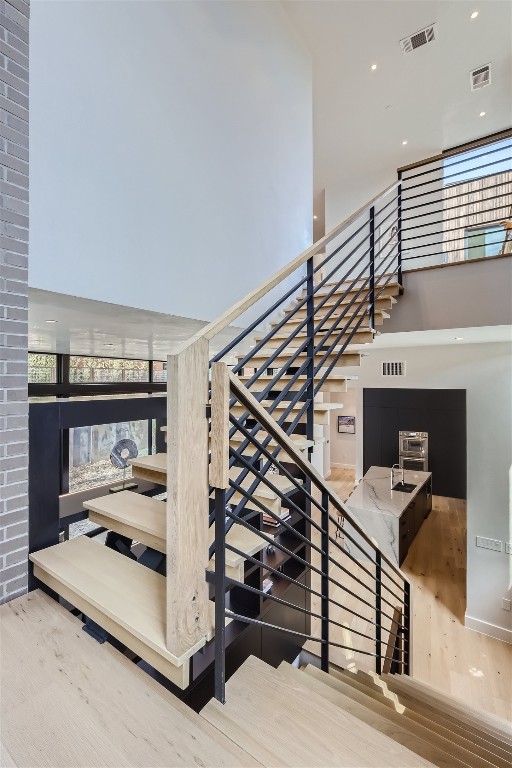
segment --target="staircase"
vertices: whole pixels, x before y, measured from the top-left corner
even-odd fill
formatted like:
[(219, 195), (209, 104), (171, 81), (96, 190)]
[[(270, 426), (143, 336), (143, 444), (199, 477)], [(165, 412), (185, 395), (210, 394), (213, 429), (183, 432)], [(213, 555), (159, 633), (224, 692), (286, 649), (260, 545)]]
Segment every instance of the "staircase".
[(131, 766), (238, 766), (343, 767), (408, 768), (423, 766), (489, 768), (508, 768), (512, 757), (512, 734), (509, 723), (475, 710), (462, 701), (450, 698), (409, 677), (355, 673), (331, 667), (328, 674), (311, 665), (299, 669), (283, 662), (277, 670), (251, 656), (228, 681), (226, 704), (211, 700), (198, 715), (109, 644), (100, 645), (81, 630), (82, 622), (52, 599), (37, 590), (0, 607), (2, 626), (0, 724), (0, 764), (5, 768), (50, 766), (54, 768), (89, 768)]
[(460, 765), (482, 768), (492, 765), (508, 768), (512, 757), (512, 732), (509, 723), (482, 713), (453, 698), (440, 696), (437, 691), (413, 679), (394, 675), (374, 676), (362, 672), (354, 673), (332, 668), (329, 674), (311, 665), (301, 670), (283, 662), (277, 670), (252, 657), (228, 681), (226, 702), (223, 706), (213, 699), (202, 711), (202, 715), (221, 732), (230, 738), (263, 765), (316, 766), (435, 766), (453, 768)]
[[(214, 637), (214, 603), (209, 601), (208, 625), (204, 637), (179, 655), (168, 652), (165, 637), (166, 589), (165, 576), (143, 567), (113, 549), (101, 546), (85, 536), (30, 555), (35, 576), (150, 664), (182, 690), (190, 684), (189, 658)], [(84, 502), (91, 521), (132, 541), (136, 541), (163, 555), (167, 553), (166, 503), (129, 491), (125, 491)], [(302, 401), (277, 400), (293, 377), (283, 375), (275, 384), (271, 374), (264, 373), (251, 386), (261, 405), (277, 419), (293, 421), (290, 437), (294, 446), (305, 455), (324, 439), (316, 433), (316, 427), (329, 425), (331, 412), (339, 411), (343, 403), (315, 401), (313, 407), (314, 434), (310, 439), (300, 431), (309, 418)], [(234, 548), (226, 551), (225, 574), (229, 578), (243, 583), (246, 558), (233, 550), (252, 556), (264, 549), (267, 543), (255, 533), (235, 523), (227, 535), (227, 544)], [(260, 483), (248, 499), (240, 492), (233, 492), (230, 501), (234, 504), (244, 504), (245, 509), (260, 512), (262, 503), (267, 511), (279, 515), (282, 509), (282, 497), (295, 491), (295, 484), (281, 474), (272, 475), (273, 490)], [(167, 486), (167, 453), (132, 459), (132, 475)], [(273, 334), (267, 350), (261, 350), (251, 356), (251, 368), (264, 364), (278, 346), (292, 335), (299, 321), (294, 314), (294, 307), (304, 297), (299, 297), (286, 311), (278, 334)], [(319, 375), (320, 390), (342, 394), (347, 388), (347, 378), (335, 373), (324, 379)], [(375, 334), (369, 327), (366, 311), (351, 317), (353, 324), (362, 319), (365, 326), (356, 330), (353, 341), (358, 344), (370, 344)], [(297, 334), (293, 340), (294, 346), (287, 347), (271, 363), (285, 369), (307, 335)], [(330, 297), (328, 308), (343, 306), (357, 290), (343, 283)], [(360, 353), (347, 346), (336, 361), (336, 367), (360, 365)], [(385, 297), (378, 300), (390, 310), (400, 290), (397, 283), (387, 288)], [(267, 446), (290, 465), (295, 459), (273, 440)], [(237, 356), (237, 364), (245, 363), (238, 377), (241, 382), (249, 383), (246, 356)], [(240, 434), (234, 434), (230, 441), (231, 450), (238, 450), (244, 441)], [(253, 445), (244, 445), (243, 456), (252, 458), (259, 450)], [(231, 407), (232, 416), (242, 418), (246, 408), (238, 404)], [(302, 352), (291, 361), (298, 367), (307, 358), (307, 352)], [(236, 483), (241, 471), (235, 466), (230, 469), (230, 479)], [(250, 476), (240, 480), (242, 489), (249, 490), (252, 482)], [(206, 569), (215, 573), (215, 557), (212, 553)], [(298, 388), (305, 385), (306, 375), (294, 378)], [(384, 322), (384, 310), (376, 310), (376, 318)], [(214, 526), (209, 529), (209, 547), (213, 544)], [(338, 346), (327, 361), (339, 354)], [(119, 584), (127, 588), (120, 595)], [(256, 337), (255, 346), (263, 340)]]
[[(169, 736), (165, 745), (158, 729), (158, 754), (151, 757), (148, 742), (132, 753), (123, 747), (122, 728), (138, 733), (140, 728), (127, 711), (98, 714), (103, 727), (110, 717), (115, 721), (120, 744), (114, 757), (105, 759), (105, 742), (90, 745), (86, 765), (165, 765), (416, 766), (503, 765), (510, 760), (511, 737), (504, 723), (478, 714), (451, 699), (446, 701), (411, 679), (410, 585), (396, 564), (387, 559), (311, 463), (313, 450), (322, 441), (321, 430), (342, 407), (342, 396), (363, 355), (401, 294), (400, 182), (381, 194), (168, 356), (167, 452), (132, 460), (133, 475), (167, 487), (166, 502), (126, 491), (85, 502), (91, 520), (109, 530), (108, 547), (84, 536), (31, 554), (35, 579), (74, 606), (75, 613), (125, 652), (116, 662), (121, 678), (133, 666), (142, 701), (156, 694), (152, 681), (146, 691), (141, 673), (126, 657), (168, 680), (176, 693), (190, 694), (211, 673), (215, 696), (187, 725), (173, 714), (184, 705), (165, 693), (158, 719), (167, 717)], [(76, 629), (81, 623), (38, 591), (9, 605), (12, 648), (31, 611), (37, 616), (31, 630), (41, 641), (41, 614), (60, 629), (52, 635), (49, 664), (59, 668), (62, 644), (92, 671), (104, 648)], [(352, 649), (376, 669), (373, 675), (333, 668), (328, 656), (331, 648)], [(208, 346), (218, 333), (234, 322), (246, 324), (244, 331), (212, 358)], [(296, 669), (290, 665), (307, 641), (318, 649), (318, 666)], [(87, 707), (98, 699), (101, 686), (93, 672), (79, 683)], [(13, 688), (33, 685), (30, 664), (17, 681), (9, 679)], [(346, 645), (344, 611), (361, 623), (351, 627), (351, 645)], [(261, 651), (257, 659), (242, 642), (249, 636)], [(390, 230), (399, 223), (399, 243), (391, 242)], [(260, 303), (257, 319), (239, 320), (251, 311)], [(74, 733), (72, 713), (60, 714)], [(68, 691), (74, 673), (68, 667), (64, 687)], [(49, 764), (67, 766), (68, 753)], [(178, 721), (186, 736), (178, 740), (174, 730)], [(146, 548), (136, 558), (132, 541)], [(20, 764), (41, 765), (33, 755)]]
[[(213, 640), (218, 625), (224, 634), (226, 623), (250, 620), (246, 610), (226, 610), (226, 599), (219, 600), (219, 593), (233, 597), (234, 583), (263, 596), (262, 584), (250, 578), (254, 571), (281, 573), (286, 558), (306, 568), (310, 555), (308, 510), (311, 505), (311, 451), (323, 441), (322, 429), (343, 405), (341, 397), (348, 384), (344, 369), (360, 366), (362, 351), (372, 340), (400, 294), (400, 258), (397, 249), (388, 250), (384, 239), (396, 220), (397, 185), (393, 185), (267, 281), (169, 357), (168, 421), (170, 436), (167, 453), (133, 459), (133, 476), (159, 483), (169, 489), (167, 503), (127, 492), (85, 503), (90, 519), (110, 530), (107, 548), (88, 538), (68, 541), (30, 555), (36, 578), (184, 691), (191, 684), (191, 659)], [(209, 361), (209, 339), (261, 301), (267, 304), (262, 314), (214, 358)], [(344, 524), (347, 537), (353, 525), (342, 502), (333, 498), (339, 525)], [(284, 538), (271, 532), (274, 521), (281, 532), (307, 543), (307, 550), (289, 538), (289, 547), (279, 545)], [(214, 525), (220, 504), (229, 511), (223, 532)], [(287, 286), (281, 298), (268, 305), (269, 291), (278, 286)], [(130, 548), (134, 540), (147, 548), (138, 563)], [(314, 475), (318, 493), (328, 496), (321, 477)], [(205, 420), (205, 405), (210, 400), (211, 416)], [(268, 547), (282, 551), (273, 558)]]

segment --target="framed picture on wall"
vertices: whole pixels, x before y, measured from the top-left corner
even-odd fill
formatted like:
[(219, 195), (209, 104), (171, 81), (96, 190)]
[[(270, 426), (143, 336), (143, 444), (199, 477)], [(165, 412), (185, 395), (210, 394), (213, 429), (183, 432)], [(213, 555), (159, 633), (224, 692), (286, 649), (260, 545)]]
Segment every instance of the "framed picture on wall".
[(344, 433), (355, 434), (355, 416), (338, 416), (338, 433)]

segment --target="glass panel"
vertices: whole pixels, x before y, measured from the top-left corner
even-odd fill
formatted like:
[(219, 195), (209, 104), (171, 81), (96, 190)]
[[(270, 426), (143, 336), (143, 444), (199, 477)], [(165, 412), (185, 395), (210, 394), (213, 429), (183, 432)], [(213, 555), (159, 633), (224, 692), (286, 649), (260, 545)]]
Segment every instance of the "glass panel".
[(466, 229), (465, 235), (466, 245), (466, 259), (475, 259), (495, 256), (499, 255), (502, 248), (505, 237), (505, 229), (500, 227), (483, 227), (481, 228), (475, 227)]
[(157, 361), (153, 361), (153, 382), (167, 382), (167, 362)]
[(110, 454), (117, 441), (124, 438), (129, 438), (134, 440), (137, 446), (139, 456), (148, 456), (148, 429), (151, 423), (147, 420), (134, 421), (81, 427), (69, 429), (69, 491), (74, 492), (91, 488), (104, 484), (123, 480), (123, 473), (126, 480), (132, 476), (132, 470), (130, 466), (124, 471), (113, 466), (110, 460)]
[(109, 383), (132, 382), (149, 382), (149, 362), (141, 360), (129, 360), (109, 358), (70, 356), (70, 383)]
[(56, 367), (57, 359), (56, 355), (50, 354), (28, 353), (28, 381), (30, 384), (35, 383), (56, 383), (57, 379), (57, 369)]

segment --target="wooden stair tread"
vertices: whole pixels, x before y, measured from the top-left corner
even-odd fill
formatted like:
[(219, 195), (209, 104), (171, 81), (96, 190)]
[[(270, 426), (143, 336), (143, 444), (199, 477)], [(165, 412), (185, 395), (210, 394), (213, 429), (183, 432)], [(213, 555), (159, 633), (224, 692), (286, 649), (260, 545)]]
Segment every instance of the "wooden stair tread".
[[(296, 490), (296, 484), (300, 485), (302, 481), (296, 478), (294, 483), (283, 475), (275, 474), (267, 475), (269, 481), (283, 494), (289, 493)], [(246, 490), (252, 485), (255, 480), (255, 476), (250, 473), (239, 483), (238, 479), (242, 472), (241, 468), (231, 467), (229, 473), (230, 479)], [(254, 494), (256, 496), (272, 500), (280, 498), (275, 492), (261, 481)]]
[[(141, 767), (164, 765), (187, 768), (192, 765), (212, 766), (254, 766), (256, 761), (109, 644), (100, 645), (82, 630), (82, 623), (61, 605), (38, 589), (0, 606), (0, 619), (2, 627), (0, 712), (2, 749), (1, 765), (64, 768), (88, 768), (101, 765), (107, 768)], [(12, 763), (6, 762), (5, 755), (10, 755)]]
[[(94, 521), (106, 521), (113, 525), (111, 529), (133, 538), (129, 532), (131, 528), (134, 534), (139, 534), (138, 540), (162, 553), (166, 553), (166, 503), (128, 491), (124, 491), (116, 494), (110, 494), (84, 503), (84, 507), (90, 511), (89, 518)], [(226, 539), (228, 543), (249, 555), (253, 555), (260, 551), (267, 544), (258, 535), (239, 524), (235, 523), (228, 532)], [(229, 550), (225, 550), (226, 565), (230, 567), (236, 567), (244, 562), (244, 558)], [(209, 533), (209, 545), (214, 541), (214, 526), (210, 526)], [(116, 523), (122, 524), (116, 528)]]
[(475, 709), (468, 705), (462, 700), (446, 695), (429, 685), (413, 678), (406, 678), (390, 675), (383, 675), (383, 679), (392, 690), (402, 691), (440, 710), (444, 710), (448, 715), (456, 716), (464, 722), (486, 732), (512, 746), (512, 724), (505, 720), (485, 711)]
[[(290, 359), (295, 352), (295, 349), (282, 351), (266, 368), (281, 368), (289, 365), (294, 368), (298, 368), (304, 363), (307, 356), (307, 352), (301, 352), (291, 363)], [(356, 366), (360, 366), (360, 356), (359, 351), (351, 351), (350, 346), (343, 351), (335, 367)], [(270, 349), (257, 352), (245, 365), (247, 368), (262, 367), (276, 350)], [(324, 366), (328, 367), (340, 351), (340, 347), (331, 351), (329, 355), (324, 362)], [(325, 355), (325, 352), (317, 352), (315, 356), (315, 364), (318, 365)], [(241, 355), (237, 355), (236, 358), (240, 362), (245, 356)]]
[[(166, 592), (166, 578), (117, 552), (87, 537), (81, 536), (31, 554), (30, 558), (36, 569), (35, 576), (53, 588), (121, 641), (125, 642), (126, 634), (134, 638), (156, 654), (169, 665), (180, 667), (198, 650), (206, 643), (204, 639), (179, 658), (168, 651), (165, 640)], [(99, 620), (92, 615), (90, 606), (100, 616)], [(60, 591), (58, 585), (62, 585), (66, 590), (66, 594)]]
[[(319, 402), (314, 401), (314, 410), (319, 413), (323, 413), (344, 408), (343, 403)], [(273, 408), (273, 412), (284, 411), (290, 408), (291, 411), (300, 411), (304, 406), (304, 402), (297, 402), (292, 405), (290, 401), (283, 400)], [(268, 409), (273, 405), (274, 401), (272, 400), (265, 400), (261, 401), (261, 404), (264, 408)], [(231, 408), (232, 413), (237, 409), (247, 412), (247, 409), (243, 406), (235, 406)]]
[(443, 768), (452, 768), (456, 766), (472, 764), (464, 762), (452, 746), (449, 740), (439, 738), (426, 727), (417, 725), (403, 717), (395, 709), (389, 709), (381, 704), (366, 700), (362, 695), (356, 696), (351, 692), (337, 685), (338, 681), (334, 679), (328, 674), (315, 667), (307, 666), (303, 672), (297, 671), (297, 674), (304, 674), (311, 688), (319, 693), (332, 702), (414, 752), (424, 758)]
[[(372, 334), (372, 330), (367, 327), (360, 326), (354, 333), (354, 336)], [(272, 338), (283, 340), (290, 336), (290, 331), (280, 331), (274, 334)], [(308, 339), (308, 334), (301, 331), (294, 336), (293, 341), (302, 342)], [(318, 330), (315, 335), (317, 337), (321, 337), (325, 335), (327, 330)], [(340, 333), (343, 326), (341, 326), (333, 331), (334, 334)], [(350, 335), (351, 330), (349, 327), (346, 331), (345, 335)], [(256, 343), (262, 340), (257, 338), (256, 338)], [(296, 346), (300, 346), (298, 342)]]
[[(350, 287), (351, 283), (339, 286), (333, 293), (331, 297), (339, 297), (345, 295), (350, 296), (360, 290), (361, 286), (365, 282), (364, 279), (352, 287)], [(390, 282), (385, 286), (380, 283), (382, 276), (376, 279), (375, 291), (391, 292), (395, 295), (399, 294), (401, 287), (398, 282)], [(335, 283), (327, 283), (323, 286), (315, 289), (315, 297), (324, 297), (332, 291)], [(368, 282), (361, 292), (361, 298), (365, 292), (369, 291), (369, 284)], [(306, 296), (306, 289), (302, 289), (301, 299)]]
[[(338, 693), (377, 715), (383, 720), (394, 724), (414, 738), (420, 740), (418, 753), (440, 766), (449, 768), (453, 765), (467, 765), (473, 768), (488, 768), (489, 763), (502, 768), (507, 768), (509, 763), (498, 759), (485, 749), (475, 751), (475, 746), (470, 741), (454, 740), (453, 734), (445, 729), (444, 734), (437, 731), (428, 719), (420, 717), (413, 717), (415, 713), (402, 706), (399, 701), (372, 694), (370, 690), (355, 684), (355, 675), (348, 672), (343, 678), (325, 673), (313, 666), (309, 666), (303, 671), (306, 675), (311, 676)], [(361, 710), (360, 715), (369, 723), (369, 717)], [(406, 743), (411, 749), (416, 750), (412, 743)], [(434, 746), (436, 754), (427, 750)], [(338, 706), (346, 706), (346, 702), (340, 702)], [(382, 720), (373, 727), (382, 726)], [(350, 678), (354, 678), (351, 683)]]
[[(388, 706), (397, 707), (404, 709), (404, 715), (423, 724), (427, 723), (431, 729), (467, 748), (467, 743), (471, 745), (470, 749), (492, 763), (498, 765), (509, 765), (511, 756), (509, 747), (477, 728), (471, 728), (455, 717), (451, 717), (434, 707), (430, 707), (412, 695), (405, 695), (401, 692), (397, 694), (385, 683), (384, 676), (380, 678), (376, 675), (359, 670), (354, 673), (350, 671), (330, 668), (331, 676), (345, 682)], [(498, 762), (488, 756), (490, 754), (498, 758)]]
[(167, 453), (158, 453), (143, 457), (138, 457), (129, 461), (129, 463), (132, 467), (132, 473), (134, 477), (139, 477), (152, 480), (160, 484), (166, 485), (167, 467)]
[(117, 493), (105, 495), (98, 498), (85, 501), (83, 507), (90, 512), (89, 517), (92, 521), (96, 521), (96, 516), (107, 517), (113, 522), (118, 522), (136, 529), (142, 534), (148, 534), (161, 541), (161, 547), (155, 547), (158, 551), (165, 552), (166, 503), (131, 491), (122, 491)]
[[(323, 442), (323, 438), (315, 438), (312, 440), (308, 440), (304, 435), (296, 434), (289, 435), (290, 440), (294, 443), (298, 450), (304, 450), (317, 444)], [(230, 442), (233, 446), (241, 444), (245, 439), (243, 435), (241, 435), (237, 432), (231, 439)], [(271, 439), (268, 444), (267, 448), (273, 448), (277, 447), (277, 442), (273, 439)]]
[(432, 766), (431, 762), (423, 759), (334, 705), (304, 685), (299, 674), (293, 680), (254, 657), (249, 657), (226, 684), (226, 704), (222, 705), (214, 700), (210, 701), (201, 713), (207, 720), (245, 749), (264, 765), (312, 768), (343, 766), (353, 768), (388, 765), (405, 766)]
[[(342, 375), (329, 375), (322, 385), (322, 391), (343, 392), (347, 390), (347, 382), (351, 379)], [(273, 376), (261, 375), (250, 387), (250, 390), (253, 394), (261, 391), (272, 382)], [(283, 374), (278, 381), (272, 385), (272, 391), (281, 391), (291, 380), (293, 376), (289, 374)], [(291, 391), (297, 390), (308, 378), (304, 375), (299, 375), (294, 381)], [(252, 377), (249, 375), (238, 375), (239, 380), (246, 386)], [(314, 378), (315, 381), (321, 377), (318, 373)]]

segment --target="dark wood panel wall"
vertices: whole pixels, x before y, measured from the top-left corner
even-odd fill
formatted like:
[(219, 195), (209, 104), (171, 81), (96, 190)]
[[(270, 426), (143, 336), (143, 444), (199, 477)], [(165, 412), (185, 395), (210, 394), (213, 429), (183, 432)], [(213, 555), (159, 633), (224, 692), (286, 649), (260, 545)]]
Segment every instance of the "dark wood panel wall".
[(466, 498), (467, 477), (466, 468), (467, 437), (466, 432), (466, 390), (446, 389), (373, 389), (365, 388), (363, 394), (364, 411), (363, 416), (363, 457), (364, 473), (372, 465), (389, 467), (399, 461), (399, 445), (398, 434), (400, 430), (427, 431), (429, 436), (429, 469), (433, 476), (433, 494), (458, 498)]

